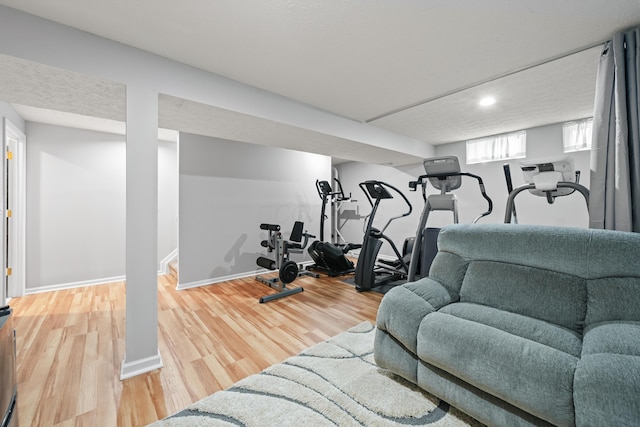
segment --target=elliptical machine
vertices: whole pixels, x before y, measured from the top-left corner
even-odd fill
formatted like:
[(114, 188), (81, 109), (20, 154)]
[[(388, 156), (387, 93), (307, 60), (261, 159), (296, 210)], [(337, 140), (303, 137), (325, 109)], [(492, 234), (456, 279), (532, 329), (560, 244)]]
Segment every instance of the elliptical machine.
[(351, 196), (346, 197), (339, 180), (334, 178), (338, 188), (336, 192), (333, 190), (330, 183), (325, 180), (316, 180), (316, 188), (322, 201), (320, 228), (320, 239), (310, 244), (308, 252), (315, 264), (307, 267), (307, 270), (318, 271), (333, 277), (344, 275), (354, 272), (354, 263), (346, 257), (346, 253), (361, 246), (352, 244), (340, 245), (324, 241), (324, 225), (327, 218), (326, 211), (327, 204), (351, 200)]
[(303, 231), (304, 224), (300, 221), (295, 221), (289, 241), (284, 239), (280, 230), (280, 225), (274, 224), (261, 224), (260, 229), (268, 231), (268, 239), (262, 241), (261, 246), (265, 247), (269, 253), (274, 252), (274, 260), (263, 256), (257, 258), (256, 262), (258, 266), (271, 270), (278, 270), (278, 277), (266, 278), (260, 275), (256, 276), (256, 280), (278, 291), (277, 293), (260, 297), (259, 302), (263, 303), (304, 291), (302, 287), (287, 288), (287, 284), (292, 282), (301, 275), (308, 275), (318, 278), (318, 275), (305, 271), (301, 271), (297, 263), (289, 259), (291, 253), (301, 254), (307, 245), (309, 238), (316, 237)]
[[(443, 156), (445, 157), (430, 158), (423, 161), (426, 174), (420, 176), (417, 180), (409, 182), (410, 191), (415, 191), (420, 185), (425, 203), (411, 253), (408, 276), (408, 282), (414, 281), (427, 275), (432, 262), (437, 252), (437, 237), (440, 229), (426, 226), (430, 211), (451, 211), (453, 215), (453, 222), (458, 224), (457, 196), (449, 192), (462, 187), (462, 176), (467, 176), (477, 180), (482, 195), (488, 205), (487, 210), (474, 219), (473, 223), (490, 214), (494, 204), (486, 192), (482, 178), (477, 175), (461, 171), (457, 156)], [(431, 183), (434, 188), (440, 190), (440, 194), (434, 194), (426, 196), (427, 183)]]
[[(373, 208), (369, 216), (364, 234), (364, 238), (359, 256), (356, 264), (355, 277), (356, 291), (367, 291), (377, 288), (383, 293), (396, 284), (392, 283), (406, 279), (409, 270), (407, 256), (407, 245), (404, 246), (403, 255), (399, 251), (391, 239), (383, 233), (393, 221), (411, 214), (412, 210), (412, 205), (403, 193), (395, 187), (385, 182), (371, 180), (359, 184)], [(394, 199), (392, 192), (400, 196), (407, 206), (407, 210), (400, 215), (390, 218), (382, 229), (378, 229), (373, 226), (376, 213), (382, 200)], [(389, 243), (397, 258), (393, 261), (378, 260), (378, 254), (384, 240)]]

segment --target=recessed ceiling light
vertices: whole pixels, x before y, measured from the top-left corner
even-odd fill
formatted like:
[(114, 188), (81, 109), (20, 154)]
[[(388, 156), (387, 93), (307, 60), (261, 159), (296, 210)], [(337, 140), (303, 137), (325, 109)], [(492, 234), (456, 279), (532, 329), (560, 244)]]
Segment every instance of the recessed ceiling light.
[(495, 104), (496, 100), (494, 97), (485, 97), (480, 100), (479, 105), (484, 106), (490, 106), (494, 104)]

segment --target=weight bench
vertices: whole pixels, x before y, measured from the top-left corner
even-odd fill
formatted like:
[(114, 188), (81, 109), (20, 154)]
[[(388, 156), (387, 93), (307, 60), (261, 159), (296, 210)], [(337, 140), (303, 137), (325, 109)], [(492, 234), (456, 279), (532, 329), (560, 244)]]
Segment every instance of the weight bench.
[(261, 246), (266, 247), (269, 253), (274, 252), (274, 260), (263, 256), (257, 258), (256, 262), (258, 266), (271, 270), (278, 270), (278, 276), (274, 277), (266, 278), (260, 275), (256, 276), (256, 280), (272, 288), (277, 290), (277, 293), (267, 295), (260, 297), (259, 302), (263, 303), (304, 291), (302, 287), (287, 288), (287, 284), (292, 283), (298, 276), (307, 275), (318, 278), (318, 274), (310, 272), (300, 268), (296, 262), (289, 259), (290, 254), (301, 254), (308, 243), (309, 238), (316, 237), (303, 231), (304, 224), (300, 221), (295, 221), (289, 240), (285, 240), (282, 236), (279, 225), (273, 224), (261, 224), (260, 229), (269, 231), (269, 235), (268, 239), (261, 242)]

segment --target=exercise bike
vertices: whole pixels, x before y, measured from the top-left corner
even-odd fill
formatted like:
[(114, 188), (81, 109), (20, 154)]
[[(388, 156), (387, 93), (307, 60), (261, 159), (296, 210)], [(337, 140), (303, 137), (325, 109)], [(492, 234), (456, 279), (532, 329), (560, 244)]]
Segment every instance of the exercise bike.
[[(383, 233), (393, 221), (411, 214), (412, 210), (412, 205), (403, 193), (395, 187), (387, 183), (373, 180), (358, 184), (364, 192), (372, 208), (367, 222), (362, 245), (356, 265), (355, 276), (356, 291), (369, 291), (375, 288), (383, 293), (406, 279), (409, 270), (407, 256), (408, 249), (406, 243), (403, 249), (405, 253), (401, 254), (396, 246), (390, 238)], [(378, 229), (373, 226), (374, 220), (381, 201), (395, 198), (392, 193), (399, 195), (406, 205), (406, 211), (400, 215), (390, 218), (382, 229)], [(390, 261), (378, 259), (378, 253), (384, 241), (388, 242), (396, 256), (396, 260)]]
[[(337, 185), (337, 191), (333, 190), (330, 183), (325, 180), (316, 180), (316, 188), (322, 201), (320, 228), (320, 239), (311, 243), (308, 249), (309, 254), (315, 263), (307, 268), (309, 270), (318, 271), (333, 277), (349, 274), (354, 272), (354, 263), (345, 256), (350, 250), (361, 247), (360, 245), (348, 244), (341, 245), (324, 241), (324, 232), (325, 220), (327, 219), (326, 208), (328, 204), (340, 203), (351, 200), (351, 195), (345, 196), (340, 180), (333, 178)], [(337, 228), (335, 233), (339, 235)]]
[(261, 246), (265, 247), (269, 253), (274, 253), (274, 260), (263, 256), (257, 258), (256, 262), (258, 266), (271, 270), (278, 270), (278, 277), (266, 278), (260, 275), (256, 276), (256, 280), (278, 291), (277, 293), (260, 297), (259, 302), (263, 303), (304, 291), (302, 287), (288, 288), (286, 286), (300, 276), (307, 275), (318, 278), (319, 275), (303, 270), (296, 262), (289, 259), (291, 253), (301, 254), (307, 245), (309, 238), (314, 238), (316, 237), (303, 231), (304, 224), (299, 221), (295, 221), (289, 240), (285, 240), (282, 236), (279, 225), (273, 224), (261, 224), (260, 229), (268, 231), (268, 239), (262, 241)]
[[(427, 275), (432, 262), (437, 252), (437, 238), (440, 228), (427, 227), (428, 215), (433, 211), (450, 211), (453, 215), (453, 222), (458, 224), (457, 196), (449, 192), (461, 188), (463, 175), (477, 180), (482, 197), (487, 201), (487, 210), (475, 218), (472, 223), (475, 223), (492, 212), (493, 202), (486, 192), (482, 178), (477, 175), (465, 172), (461, 172), (458, 158), (454, 156), (445, 156), (434, 158), (424, 159), (423, 164), (426, 174), (420, 176), (417, 180), (409, 182), (410, 191), (415, 191), (420, 185), (425, 203), (413, 244), (409, 266), (408, 281), (414, 281)], [(427, 197), (426, 192), (427, 183), (431, 183), (435, 189), (440, 190), (440, 194), (432, 194)]]

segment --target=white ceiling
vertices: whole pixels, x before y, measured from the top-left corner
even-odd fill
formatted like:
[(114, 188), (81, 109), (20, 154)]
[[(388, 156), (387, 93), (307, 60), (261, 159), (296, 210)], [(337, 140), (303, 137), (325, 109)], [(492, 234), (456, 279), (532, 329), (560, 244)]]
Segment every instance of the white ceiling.
[[(433, 144), (446, 143), (589, 116), (593, 111), (595, 76), (601, 43), (615, 32), (640, 24), (640, 0), (481, 0), (320, 0), (191, 0), (185, 3), (168, 0), (0, 0), (1, 4), (151, 52), (311, 105), (317, 108)], [(494, 106), (483, 110), (476, 105), (480, 97), (491, 94), (498, 99)], [(341, 157), (338, 143), (334, 156)]]

